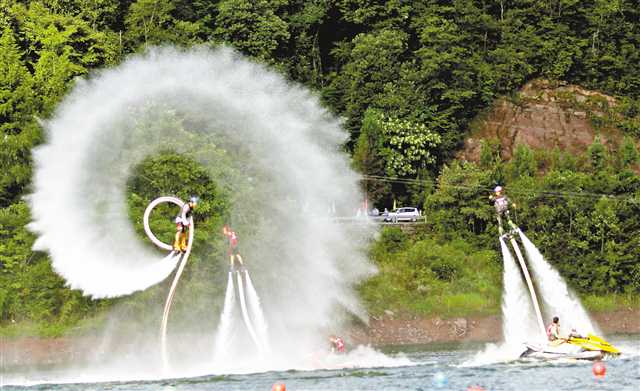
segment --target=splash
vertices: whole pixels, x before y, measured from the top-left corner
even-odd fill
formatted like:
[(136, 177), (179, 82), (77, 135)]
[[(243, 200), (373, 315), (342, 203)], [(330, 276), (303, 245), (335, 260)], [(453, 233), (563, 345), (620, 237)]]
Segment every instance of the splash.
[(521, 344), (531, 339), (532, 335), (536, 335), (538, 331), (529, 294), (524, 284), (519, 268), (511, 254), (504, 240), (500, 239), (504, 267), (503, 278), (503, 282), (504, 286), (503, 291), (502, 305), (503, 331), (504, 341), (507, 345), (521, 347)]
[(249, 306), (249, 310), (252, 319), (255, 325), (257, 335), (264, 348), (265, 352), (269, 353), (271, 351), (268, 338), (268, 325), (263, 312), (259, 297), (252, 283), (249, 273), (245, 269), (245, 283), (247, 299)]
[(484, 349), (465, 361), (462, 367), (486, 365), (518, 359), (523, 350), (523, 343), (531, 340), (539, 333), (529, 293), (525, 285), (520, 269), (503, 238), (499, 238), (503, 260), (503, 284), (502, 307), (502, 323), (503, 341), (497, 344), (487, 344)]
[[(333, 202), (346, 211), (356, 210), (359, 203), (358, 179), (341, 147), (347, 136), (336, 119), (327, 113), (312, 94), (260, 65), (253, 64), (227, 48), (182, 50), (157, 48), (79, 82), (45, 125), (48, 142), (34, 151), (34, 193), (29, 197), (33, 218), (30, 228), (38, 235), (34, 248), (50, 252), (54, 270), (65, 278), (69, 286), (95, 298), (120, 296), (144, 289), (165, 279), (175, 267), (175, 259), (161, 259), (157, 252), (136, 237), (127, 209), (126, 186), (134, 167), (149, 156), (168, 150), (187, 155), (205, 167), (217, 185), (233, 195), (231, 215), (251, 226), (251, 234), (243, 236), (243, 256), (250, 263), (257, 285), (274, 288), (261, 292), (270, 342), (277, 346), (280, 358), (258, 363), (242, 362), (244, 369), (268, 368), (275, 362), (291, 368), (325, 339), (318, 331), (329, 326), (337, 329), (341, 318), (335, 316), (336, 305), (363, 318), (365, 314), (352, 287), (374, 271), (363, 250), (374, 229), (366, 224), (356, 227), (301, 215), (299, 205), (308, 204), (323, 210)], [(199, 327), (214, 330), (213, 325), (184, 325), (180, 332), (194, 334), (191, 342), (200, 340)], [(241, 351), (243, 346), (236, 344), (229, 349)], [(189, 355), (181, 361), (188, 367)], [(201, 356), (191, 358), (201, 363)]]
[(534, 274), (547, 315), (551, 317), (556, 315), (559, 316), (563, 325), (563, 333), (568, 333), (573, 327), (580, 333), (585, 335), (589, 333), (600, 335), (601, 333), (593, 323), (577, 297), (570, 291), (566, 283), (557, 271), (547, 262), (534, 244), (528, 239), (524, 233), (520, 232), (520, 237), (524, 246), (530, 264)]
[(233, 320), (233, 312), (235, 300), (235, 292), (233, 284), (233, 276), (231, 272), (228, 273), (228, 278), (223, 310), (220, 316), (220, 321), (218, 325), (218, 329), (216, 334), (215, 347), (213, 359), (213, 363), (219, 363), (228, 352), (230, 345), (230, 341), (232, 337), (231, 332), (232, 331), (231, 327)]

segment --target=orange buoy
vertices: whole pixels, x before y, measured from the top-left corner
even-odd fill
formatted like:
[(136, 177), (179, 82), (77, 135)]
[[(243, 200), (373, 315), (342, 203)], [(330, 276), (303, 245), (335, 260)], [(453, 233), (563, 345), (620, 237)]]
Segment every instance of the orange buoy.
[(472, 385), (467, 388), (467, 391), (486, 391), (481, 386), (477, 385)]
[(593, 363), (592, 370), (594, 375), (599, 378), (603, 378), (605, 376), (606, 372), (606, 368), (604, 363), (600, 361), (597, 361)]
[(274, 383), (272, 387), (272, 391), (286, 391), (286, 387), (284, 383)]

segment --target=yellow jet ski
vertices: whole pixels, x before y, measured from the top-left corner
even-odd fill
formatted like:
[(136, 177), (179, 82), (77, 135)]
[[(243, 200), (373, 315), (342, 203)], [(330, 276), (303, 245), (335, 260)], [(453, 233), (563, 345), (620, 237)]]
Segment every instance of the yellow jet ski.
[(609, 343), (602, 338), (591, 334), (588, 334), (587, 338), (580, 336), (570, 336), (567, 342), (570, 344), (578, 346), (587, 351), (600, 351), (605, 354), (618, 355), (621, 353), (619, 350)]
[(605, 340), (595, 335), (590, 334), (586, 337), (576, 335), (570, 336), (567, 342), (558, 344), (550, 343), (544, 345), (528, 343), (525, 343), (526, 351), (521, 354), (520, 358), (524, 358), (548, 360), (560, 359), (581, 360), (599, 360), (603, 358), (607, 355), (619, 355), (620, 351)]

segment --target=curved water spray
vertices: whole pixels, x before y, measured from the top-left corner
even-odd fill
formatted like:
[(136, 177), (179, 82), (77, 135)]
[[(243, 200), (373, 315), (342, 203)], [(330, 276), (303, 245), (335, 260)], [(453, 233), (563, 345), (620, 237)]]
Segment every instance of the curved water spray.
[[(187, 155), (206, 169), (213, 182), (230, 198), (230, 214), (249, 230), (243, 253), (249, 259), (259, 259), (253, 277), (264, 287), (279, 287), (262, 294), (270, 341), (286, 348), (264, 365), (296, 366), (310, 350), (324, 343), (324, 337), (317, 332), (330, 325), (335, 329), (343, 318), (336, 318), (336, 305), (364, 318), (364, 312), (352, 287), (375, 270), (366, 258), (365, 247), (375, 228), (365, 225), (355, 227), (325, 219), (304, 218), (291, 211), (306, 203), (321, 209), (332, 203), (349, 213), (357, 209), (361, 199), (357, 177), (341, 147), (347, 137), (338, 120), (322, 108), (317, 97), (264, 67), (247, 61), (231, 50), (198, 48), (184, 51), (158, 47), (114, 67), (79, 80), (51, 118), (44, 123), (47, 141), (33, 151), (34, 166), (33, 191), (29, 198), (33, 219), (30, 228), (39, 235), (33, 247), (50, 253), (53, 267), (71, 287), (95, 298), (121, 296), (142, 290), (163, 280), (175, 269), (179, 256), (163, 258), (137, 238), (128, 208), (127, 185), (136, 167), (147, 158), (164, 151)], [(188, 325), (180, 332), (205, 333), (197, 322)], [(60, 229), (61, 221), (67, 227), (79, 227), (70, 246), (71, 233)], [(295, 346), (286, 342), (295, 339)]]

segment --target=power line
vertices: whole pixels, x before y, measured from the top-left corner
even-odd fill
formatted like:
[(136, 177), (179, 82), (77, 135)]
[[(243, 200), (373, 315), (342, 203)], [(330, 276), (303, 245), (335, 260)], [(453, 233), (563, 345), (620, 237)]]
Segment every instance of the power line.
[[(474, 186), (457, 184), (447, 184), (439, 183), (432, 179), (415, 179), (385, 176), (371, 175), (363, 175), (362, 178), (364, 181), (398, 183), (412, 185), (432, 185), (441, 188), (446, 188), (468, 190), (484, 190), (488, 192), (492, 192), (494, 188), (481, 185)], [(601, 193), (566, 191), (552, 191), (520, 190), (510, 190), (509, 194), (536, 196), (542, 196), (564, 198), (587, 198), (598, 199), (604, 197), (612, 199), (624, 200), (631, 199), (637, 199), (636, 195), (620, 195)]]

